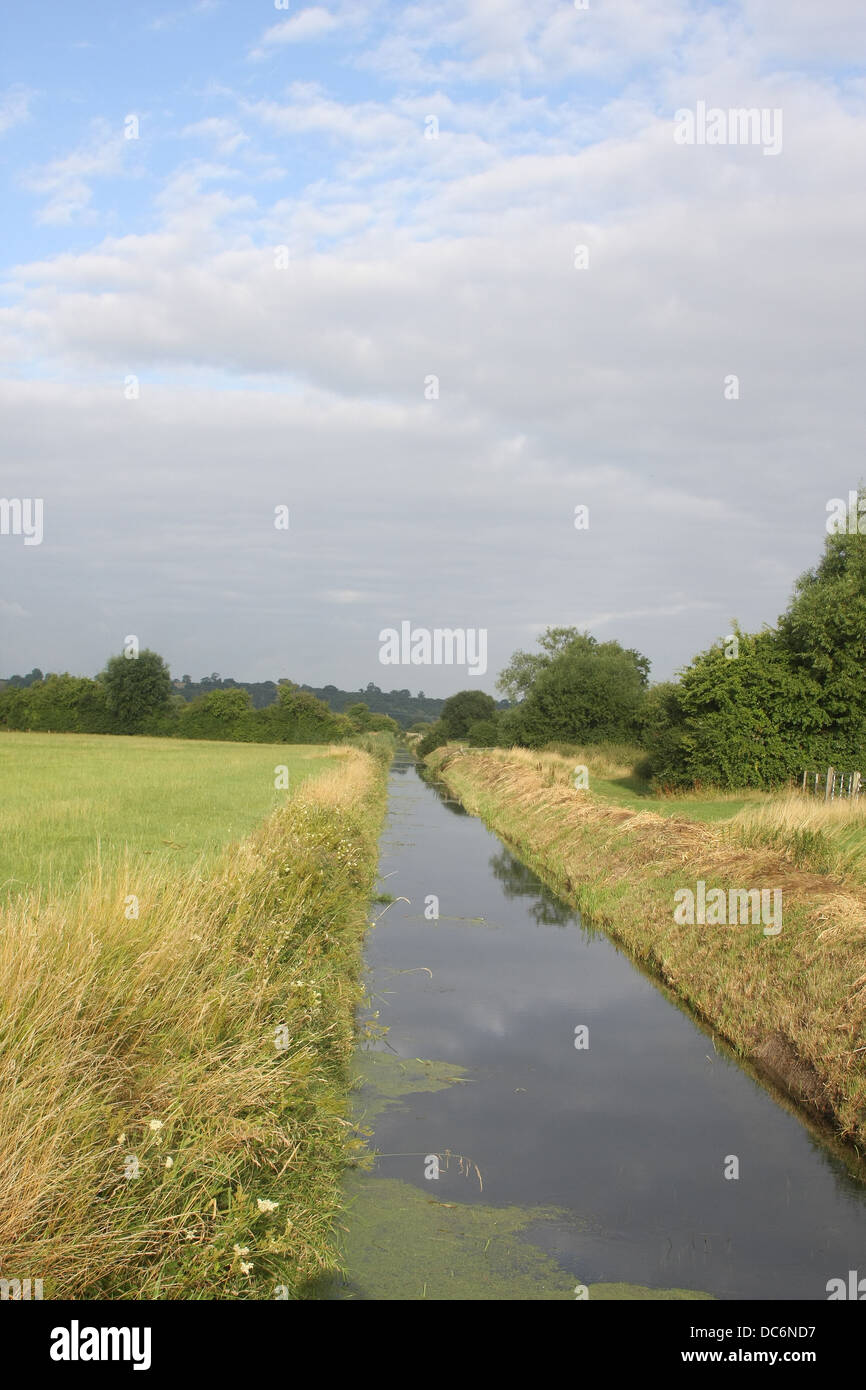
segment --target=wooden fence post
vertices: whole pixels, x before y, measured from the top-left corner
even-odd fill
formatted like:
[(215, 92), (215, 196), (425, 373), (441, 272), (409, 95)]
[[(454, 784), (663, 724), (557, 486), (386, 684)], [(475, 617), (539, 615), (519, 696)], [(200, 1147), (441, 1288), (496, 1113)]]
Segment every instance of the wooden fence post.
[(829, 766), (827, 773), (824, 798), (825, 802), (831, 799), (833, 790), (835, 786), (835, 769)]

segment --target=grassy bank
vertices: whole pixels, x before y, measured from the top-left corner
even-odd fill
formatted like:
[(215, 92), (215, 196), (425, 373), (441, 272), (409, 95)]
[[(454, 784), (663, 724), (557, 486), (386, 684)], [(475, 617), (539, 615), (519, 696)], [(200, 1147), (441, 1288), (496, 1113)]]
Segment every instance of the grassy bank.
[(592, 796), (637, 811), (650, 810), (659, 815), (716, 823), (728, 822), (731, 842), (748, 847), (773, 846), (797, 866), (817, 872), (830, 872), (849, 881), (866, 882), (866, 800), (837, 799), (830, 802), (792, 789), (772, 792), (750, 789), (734, 791), (705, 787), (693, 791), (659, 794), (634, 772), (644, 755), (639, 748), (628, 745), (603, 744), (592, 746), (552, 746), (561, 756), (512, 749), (512, 757), (540, 761), (547, 777), (558, 784), (570, 784), (576, 766), (582, 765), (587, 768)]
[(119, 859), (63, 895), (10, 902), (0, 915), (0, 996), (5, 1001), (0, 1034), (0, 1276), (43, 1279), (45, 1298), (214, 1299), (301, 1297), (336, 1265), (333, 1230), (342, 1166), (356, 1141), (344, 1116), (365, 928), (385, 799), (385, 761), (346, 747), (252, 834), (213, 863), (179, 869), (157, 859)]
[[(204, 854), (214, 858), (226, 843), (246, 836), (308, 778), (327, 766), (328, 745), (255, 745), (138, 737), (4, 732), (0, 734), (0, 784), (4, 790), (0, 810), (0, 900), (37, 887), (51, 894), (67, 890), (99, 860), (105, 869), (122, 854), (145, 855), (172, 868), (193, 864)], [(288, 790), (275, 788), (275, 768), (280, 765), (288, 769)]]
[[(774, 842), (772, 814), (766, 801), (721, 823), (697, 819), (645, 799), (640, 810), (618, 804), (594, 790), (580, 792), (573, 787), (574, 760), (560, 755), (498, 750), (439, 749), (426, 762), (471, 812), (480, 816), (551, 887), (627, 947), (741, 1055), (789, 1091), (804, 1107), (832, 1121), (839, 1133), (862, 1144), (866, 1136), (866, 892), (855, 876), (804, 869), (793, 847), (796, 828), (781, 826)], [(782, 889), (784, 927), (778, 936), (765, 936), (761, 924), (722, 926), (679, 925), (674, 921), (675, 891), (695, 886), (700, 878), (710, 887)]]

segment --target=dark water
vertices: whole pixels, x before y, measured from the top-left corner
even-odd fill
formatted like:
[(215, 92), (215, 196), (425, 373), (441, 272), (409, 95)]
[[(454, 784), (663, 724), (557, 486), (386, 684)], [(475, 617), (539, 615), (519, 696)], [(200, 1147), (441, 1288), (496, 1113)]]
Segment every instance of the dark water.
[[(563, 1208), (565, 1216), (532, 1229), (532, 1241), (584, 1282), (699, 1290), (719, 1298), (825, 1300), (827, 1280), (866, 1269), (866, 1190), (853, 1165), (713, 1044), (713, 1040), (603, 935), (591, 932), (483, 827), (403, 761), (392, 772), (389, 819), (380, 850), (383, 890), (411, 901), (392, 904), (367, 940), (372, 1006), (389, 1029), (384, 1049), (393, 1057), (434, 1059), (467, 1068), (467, 1082), (413, 1095), (377, 1116), (372, 1144), (383, 1155), (365, 1184), (365, 1202), (375, 1204), (379, 1178), (399, 1179), (438, 1201)], [(435, 1182), (425, 1176), (425, 1155), (446, 1152), (465, 1156), (483, 1174), (483, 1186), (453, 1161)], [(438, 895), (440, 920), (424, 920), (425, 897)], [(575, 1027), (588, 1026), (589, 1049), (575, 1049)], [(724, 1178), (729, 1155), (739, 1160), (739, 1179)], [(399, 1242), (392, 1242), (381, 1259), (400, 1262)]]

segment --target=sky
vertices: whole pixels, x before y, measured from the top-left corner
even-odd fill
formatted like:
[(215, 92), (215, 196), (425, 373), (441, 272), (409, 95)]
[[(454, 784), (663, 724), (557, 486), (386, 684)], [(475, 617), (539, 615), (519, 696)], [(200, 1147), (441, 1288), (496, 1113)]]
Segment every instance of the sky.
[[(0, 537), (0, 676), (39, 668), (93, 675), (131, 634), (182, 673), (448, 693), (472, 685), (489, 691), (515, 648), (531, 649), (547, 625), (571, 625), (648, 654), (654, 680), (668, 678), (738, 621), (749, 631), (777, 621), (797, 576), (820, 558), (829, 504), (864, 479), (864, 226), (866, 222), (866, 9), (861, 0), (742, 0), (742, 4), (644, 0), (445, 0), (435, 5), (204, 0), (183, 4), (49, 3), (8, 6), (0, 19), (0, 188), (4, 205), (0, 306), (0, 498), (43, 503), (39, 544), (8, 523)], [(385, 629), (486, 633), (487, 668), (381, 663)], [(699, 112), (761, 111), (766, 126), (716, 125), (714, 138)]]

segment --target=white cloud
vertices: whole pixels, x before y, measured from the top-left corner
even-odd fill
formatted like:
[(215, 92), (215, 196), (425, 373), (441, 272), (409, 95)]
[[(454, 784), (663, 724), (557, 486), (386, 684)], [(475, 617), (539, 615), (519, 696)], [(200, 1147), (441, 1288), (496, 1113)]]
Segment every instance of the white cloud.
[(23, 178), (24, 186), (33, 192), (49, 195), (48, 200), (37, 214), (37, 221), (46, 224), (67, 224), (87, 213), (92, 196), (92, 180), (122, 173), (125, 148), (134, 142), (125, 139), (122, 130), (114, 130), (104, 120), (94, 122), (90, 139), (65, 156), (51, 161)]
[(219, 154), (224, 155), (232, 154), (242, 145), (248, 143), (249, 137), (241, 130), (236, 121), (226, 118), (210, 117), (186, 126), (181, 132), (182, 136), (203, 139), (213, 142)]
[(301, 11), (297, 14), (267, 29), (251, 52), (249, 57), (260, 58), (270, 49), (288, 44), (317, 40), (337, 29), (340, 22), (333, 13), (318, 5)]
[(293, 83), (289, 90), (290, 101), (283, 103), (264, 101), (243, 103), (243, 110), (278, 132), (295, 134), (322, 133), (343, 140), (380, 146), (411, 136), (417, 141), (423, 133), (423, 124), (412, 122), (384, 105), (372, 102), (347, 104), (327, 97), (317, 85), (312, 83)]
[(27, 120), (30, 114), (30, 106), (35, 96), (34, 92), (25, 87), (18, 85), (12, 85), (0, 94), (0, 135)]

